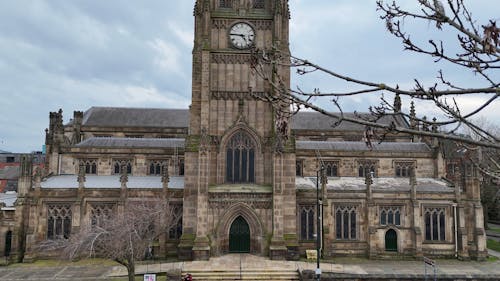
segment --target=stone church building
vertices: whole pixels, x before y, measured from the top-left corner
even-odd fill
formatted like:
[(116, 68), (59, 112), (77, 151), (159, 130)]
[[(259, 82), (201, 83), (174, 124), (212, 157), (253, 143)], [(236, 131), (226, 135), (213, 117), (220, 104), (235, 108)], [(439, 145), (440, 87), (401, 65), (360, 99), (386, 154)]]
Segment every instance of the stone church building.
[[(36, 250), (37, 243), (49, 239), (64, 239), (107, 212), (121, 212), (131, 202), (166, 196), (181, 214), (174, 227), (154, 244), (155, 256), (198, 260), (233, 252), (246, 252), (275, 259), (296, 259), (308, 249), (316, 249), (316, 233), (322, 233), (322, 252), (325, 257), (353, 255), (375, 258), (457, 257), (463, 259), (484, 259), (487, 253), (478, 178), (472, 173), (465, 173), (455, 182), (445, 180), (445, 164), (438, 140), (401, 134), (388, 135), (385, 142), (368, 147), (364, 140), (365, 127), (347, 122), (334, 126), (335, 120), (315, 112), (302, 111), (292, 116), (285, 138), (280, 137), (276, 128), (276, 109), (260, 97), (273, 91), (271, 85), (251, 70), (251, 48), (268, 49), (274, 48), (289, 54), (289, 9), (287, 0), (197, 0), (194, 9), (195, 20), (192, 83), (192, 102), (189, 109), (93, 107), (85, 111), (75, 111), (70, 122), (64, 125), (62, 111), (51, 112), (46, 137), (46, 168), (33, 171), (29, 156), (23, 157), (15, 213), (10, 213), (11, 224), (0, 222), (0, 254), (5, 250), (6, 238), (12, 239), (10, 253), (19, 259), (32, 260), (47, 254)], [(389, 116), (378, 121), (424, 130), (412, 119)], [(317, 191), (321, 200), (322, 227), (317, 228)], [(289, 85), (290, 69), (282, 67), (278, 71)], [(401, 104), (396, 98), (396, 111)]]

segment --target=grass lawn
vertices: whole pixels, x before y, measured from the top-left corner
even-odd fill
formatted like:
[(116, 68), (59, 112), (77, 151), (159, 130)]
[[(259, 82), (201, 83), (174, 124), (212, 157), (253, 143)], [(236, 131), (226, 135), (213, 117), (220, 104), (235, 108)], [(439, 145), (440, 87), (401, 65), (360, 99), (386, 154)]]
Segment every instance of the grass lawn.
[(490, 225), (488, 230), (494, 232), (499, 233), (500, 235), (500, 227), (493, 227)]
[(487, 248), (490, 249), (491, 249), (495, 251), (500, 252), (500, 242), (490, 239), (488, 239), (487, 242)]
[(495, 262), (499, 260), (499, 258), (495, 256), (488, 256), (487, 261), (490, 262)]

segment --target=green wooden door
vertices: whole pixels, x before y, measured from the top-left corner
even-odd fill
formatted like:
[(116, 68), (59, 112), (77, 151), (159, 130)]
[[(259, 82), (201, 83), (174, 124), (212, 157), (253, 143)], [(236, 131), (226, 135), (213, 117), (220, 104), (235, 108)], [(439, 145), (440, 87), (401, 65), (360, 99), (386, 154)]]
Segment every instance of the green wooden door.
[(239, 216), (233, 222), (230, 228), (229, 239), (229, 252), (234, 253), (248, 253), (250, 250), (250, 232), (248, 224), (245, 219)]
[(395, 230), (391, 229), (387, 231), (385, 237), (385, 241), (386, 251), (397, 251), (397, 234)]

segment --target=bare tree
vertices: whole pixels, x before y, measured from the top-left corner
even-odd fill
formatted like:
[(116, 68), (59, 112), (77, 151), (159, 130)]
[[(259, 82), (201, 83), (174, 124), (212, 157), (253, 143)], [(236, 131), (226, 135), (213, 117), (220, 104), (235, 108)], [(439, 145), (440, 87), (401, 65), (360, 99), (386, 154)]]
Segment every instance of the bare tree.
[[(458, 149), (464, 152), (464, 156), (466, 160), (474, 164), (477, 170), (482, 174), (484, 181), (494, 185), (500, 185), (500, 150), (488, 147), (481, 147), (473, 146), (461, 143), (457, 144)], [(479, 117), (472, 121), (485, 131), (496, 138), (500, 138), (500, 127), (483, 117)], [(472, 139), (478, 141), (482, 140), (483, 136), (470, 128), (465, 128), (462, 133)]]
[(123, 213), (115, 211), (102, 215), (97, 218), (92, 218), (90, 223), (82, 226), (79, 232), (73, 234), (67, 239), (48, 240), (41, 243), (39, 247), (46, 250), (53, 250), (62, 251), (64, 257), (71, 259), (94, 256), (112, 259), (126, 267), (128, 272), (128, 280), (133, 281), (135, 277), (135, 264), (137, 260), (141, 260), (152, 254), (151, 249), (153, 242), (158, 239), (160, 235), (167, 233), (174, 225), (172, 224), (178, 221), (178, 212), (173, 212), (173, 206), (169, 205), (168, 201), (160, 199), (143, 198), (139, 201), (129, 201), (125, 204)]
[[(277, 46), (271, 50), (254, 49), (252, 68), (259, 75), (271, 83), (273, 92), (261, 98), (274, 104), (279, 117), (285, 115), (289, 117), (304, 108), (311, 109), (336, 119), (336, 125), (343, 121), (366, 125), (367, 146), (371, 144), (371, 138), (382, 141), (388, 133), (404, 133), (425, 137), (436, 137), (478, 146), (500, 149), (499, 138), (472, 121), (487, 107), (500, 97), (500, 83), (498, 73), (500, 66), (499, 29), (493, 19), (478, 25), (463, 0), (446, 0), (444, 4), (439, 0), (417, 0), (421, 8), (415, 12), (404, 10), (396, 1), (388, 3), (378, 0), (377, 7), (381, 14), (380, 18), (384, 21), (388, 31), (397, 38), (401, 40), (405, 50), (414, 53), (433, 57), (435, 62), (445, 61), (476, 74), (480, 87), (469, 88), (448, 80), (442, 70), (438, 71), (435, 83), (428, 87), (415, 78), (413, 88), (403, 89), (396, 85), (359, 79), (319, 65), (308, 60), (294, 56)], [(346, 82), (358, 90), (342, 92), (330, 92), (317, 89), (307, 91), (298, 87), (288, 88), (286, 81), (286, 77), (279, 72), (284, 67), (290, 67), (300, 75), (306, 75), (313, 72), (321, 72), (329, 75), (332, 79)], [(413, 41), (411, 35), (402, 28), (405, 21), (421, 21), (434, 23), (436, 29), (456, 33), (456, 41), (450, 42), (431, 38), (425, 42)], [(344, 114), (340, 101), (346, 97), (371, 95), (380, 94), (380, 104), (370, 106), (368, 110), (370, 114), (358, 114), (350, 115)], [(416, 101), (430, 102), (440, 114), (434, 118), (417, 117), (412, 109), (405, 113), (401, 107), (401, 95)], [(485, 96), (487, 100), (470, 112), (462, 112), (456, 97), (475, 97), (479, 95)], [(376, 121), (387, 115), (402, 116), (410, 120), (410, 126), (401, 126), (394, 123), (384, 124)], [(481, 137), (475, 140), (456, 133), (465, 126)], [(328, 98), (338, 110), (337, 112), (328, 111), (324, 105), (324, 98)], [(384, 95), (394, 95), (394, 103), (385, 99)], [(291, 105), (291, 110), (287, 109), (283, 110), (283, 102)]]

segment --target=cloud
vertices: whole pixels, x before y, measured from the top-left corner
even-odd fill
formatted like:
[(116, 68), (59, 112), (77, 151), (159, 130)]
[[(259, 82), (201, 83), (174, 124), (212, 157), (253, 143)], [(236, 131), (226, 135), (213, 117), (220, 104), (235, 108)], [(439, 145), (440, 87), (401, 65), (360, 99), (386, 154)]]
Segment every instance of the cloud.
[[(73, 110), (85, 110), (92, 106), (184, 107), (190, 103), (193, 35), (193, 1), (174, 1), (156, 0), (123, 2), (118, 0), (94, 1), (41, 0), (35, 1), (0, 1), (0, 98), (2, 108), (0, 119), (0, 149), (20, 152), (39, 149), (44, 140), (44, 129), (48, 124), (48, 113), (62, 108), (67, 121)], [(402, 51), (401, 43), (386, 32), (384, 22), (379, 19), (373, 1), (331, 0), (290, 0), (291, 16), (290, 48), (294, 54), (311, 60), (337, 72), (368, 80), (412, 86), (413, 78), (417, 78), (431, 86), (440, 67), (431, 60)], [(305, 90), (313, 89), (347, 91), (353, 87), (326, 76), (312, 75), (300, 78), (294, 75), (292, 85), (299, 85)], [(490, 0), (476, 0), (472, 8), (475, 15), (479, 15), (481, 19), (498, 17), (500, 6)], [(477, 85), (478, 78), (469, 73), (464, 74), (455, 68), (444, 68), (449, 78), (465, 86)], [(378, 96), (371, 96), (366, 99), (347, 99), (341, 102), (346, 110), (366, 111), (369, 103), (378, 103)], [(484, 111), (491, 119), (500, 120), (497, 102)], [(425, 36), (430, 28), (425, 23), (417, 29)], [(423, 104), (417, 112), (426, 112), (428, 105)], [(321, 101), (332, 110), (336, 110), (329, 101)], [(462, 101), (467, 107), (475, 101)], [(407, 22), (405, 27), (413, 27)]]
[(185, 26), (181, 26), (178, 22), (168, 21), (167, 25), (170, 31), (173, 32), (180, 41), (186, 47), (188, 47), (193, 48), (194, 34), (191, 26), (187, 27)]
[(148, 42), (148, 45), (156, 52), (156, 56), (154, 60), (154, 63), (165, 70), (172, 71), (177, 73), (181, 73), (181, 67), (179, 64), (179, 57), (180, 53), (177, 47), (170, 43), (158, 38), (157, 38), (152, 41)]

